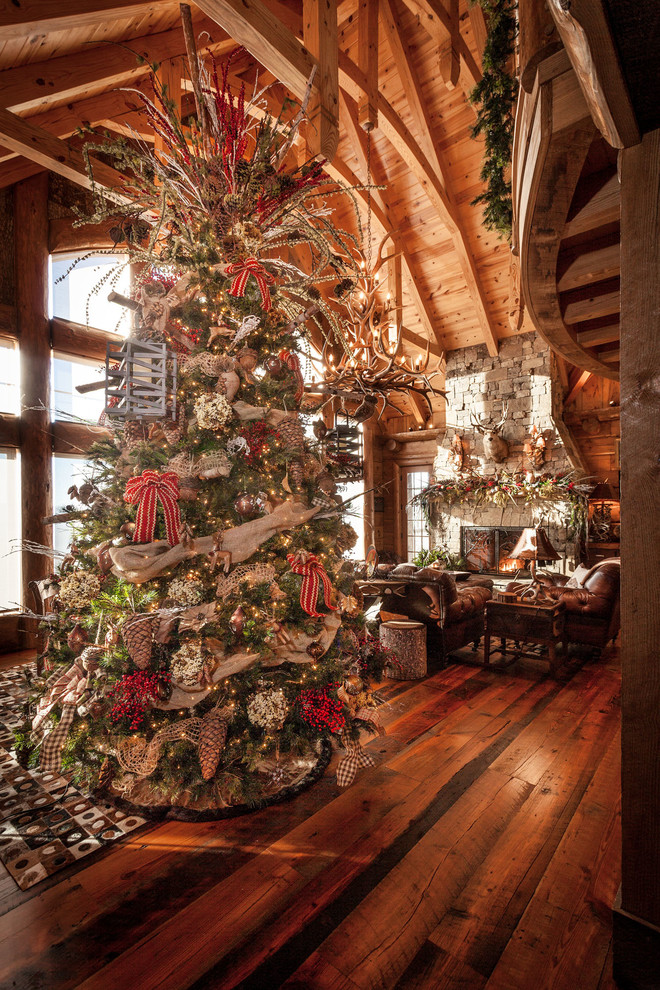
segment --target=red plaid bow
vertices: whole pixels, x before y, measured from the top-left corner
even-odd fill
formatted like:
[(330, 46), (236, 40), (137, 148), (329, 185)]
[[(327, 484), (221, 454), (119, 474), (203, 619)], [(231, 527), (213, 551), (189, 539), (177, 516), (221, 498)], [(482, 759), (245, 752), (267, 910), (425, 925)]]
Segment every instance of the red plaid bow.
[(336, 774), (338, 786), (342, 788), (350, 786), (355, 778), (358, 768), (362, 768), (375, 765), (375, 759), (363, 750), (359, 741), (353, 741), (347, 733), (341, 733), (341, 743), (346, 753), (345, 757), (338, 762)]
[(321, 563), (315, 555), (304, 552), (287, 555), (287, 560), (293, 573), (303, 576), (300, 594), (300, 604), (302, 609), (312, 617), (322, 617), (324, 613), (317, 612), (316, 607), (320, 580), (323, 585), (324, 604), (331, 610), (337, 610), (330, 602), (331, 583)]
[(178, 543), (181, 520), (177, 500), (179, 496), (178, 483), (178, 476), (172, 472), (161, 474), (154, 470), (147, 469), (138, 477), (131, 478), (127, 483), (123, 499), (128, 503), (138, 505), (133, 540), (137, 543), (148, 543), (153, 539), (157, 515), (157, 504), (160, 499), (164, 512), (167, 541), (172, 547)]
[(271, 299), (268, 285), (274, 283), (275, 279), (260, 263), (255, 257), (250, 257), (242, 261), (230, 264), (226, 268), (226, 274), (235, 276), (229, 290), (229, 294), (239, 297), (244, 295), (248, 278), (252, 275), (255, 279), (260, 290), (263, 308), (265, 312), (271, 309)]
[(299, 403), (304, 393), (304, 383), (301, 371), (300, 361), (297, 355), (285, 349), (279, 352), (278, 356), (294, 374), (296, 381), (297, 389), (295, 395), (295, 402)]

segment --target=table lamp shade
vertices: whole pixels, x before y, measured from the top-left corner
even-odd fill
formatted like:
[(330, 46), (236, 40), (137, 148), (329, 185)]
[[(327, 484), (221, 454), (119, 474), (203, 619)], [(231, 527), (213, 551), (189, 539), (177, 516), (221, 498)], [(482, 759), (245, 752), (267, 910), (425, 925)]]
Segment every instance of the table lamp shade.
[(515, 547), (510, 554), (510, 558), (525, 560), (542, 561), (559, 560), (560, 556), (552, 545), (544, 529), (540, 528), (525, 528), (522, 533)]

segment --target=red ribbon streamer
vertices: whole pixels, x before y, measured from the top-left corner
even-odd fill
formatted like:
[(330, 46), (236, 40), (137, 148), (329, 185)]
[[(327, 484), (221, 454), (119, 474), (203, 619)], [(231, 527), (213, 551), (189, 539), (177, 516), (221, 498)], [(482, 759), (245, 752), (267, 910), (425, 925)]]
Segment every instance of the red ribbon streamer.
[(173, 471), (161, 474), (154, 470), (147, 469), (138, 477), (131, 478), (127, 483), (124, 495), (124, 499), (128, 504), (138, 504), (133, 541), (137, 543), (147, 543), (153, 540), (157, 516), (157, 502), (161, 502), (164, 512), (167, 542), (172, 546), (178, 544), (181, 519), (177, 500), (179, 496), (178, 477)]
[(293, 573), (303, 576), (300, 594), (300, 604), (302, 609), (312, 617), (323, 617), (324, 613), (317, 612), (316, 607), (320, 580), (322, 582), (324, 602), (327, 608), (334, 611), (336, 607), (331, 605), (330, 598), (332, 587), (329, 579), (322, 565), (316, 556), (312, 554), (303, 554), (287, 554), (287, 560)]
[(284, 362), (287, 366), (294, 374), (296, 382), (297, 388), (295, 395), (296, 404), (300, 402), (304, 393), (304, 383), (299, 359), (297, 355), (289, 350), (283, 349), (278, 354), (279, 359)]
[(242, 261), (230, 264), (226, 268), (226, 274), (235, 276), (228, 293), (238, 297), (244, 296), (247, 282), (250, 275), (255, 278), (260, 291), (263, 311), (269, 311), (272, 304), (268, 285), (274, 283), (275, 279), (259, 262), (256, 257), (250, 257)]

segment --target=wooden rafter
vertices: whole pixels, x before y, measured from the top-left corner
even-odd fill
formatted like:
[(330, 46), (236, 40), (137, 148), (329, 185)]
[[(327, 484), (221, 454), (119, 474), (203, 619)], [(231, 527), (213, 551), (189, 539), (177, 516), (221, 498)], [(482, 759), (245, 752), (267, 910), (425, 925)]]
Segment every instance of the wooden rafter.
[(565, 408), (572, 403), (583, 388), (592, 376), (592, 372), (586, 371), (580, 371), (572, 381), (569, 392), (564, 401), (564, 406)]
[[(409, 142), (405, 142), (398, 150), (408, 158), (407, 163), (415, 173), (436, 208), (449, 232), (476, 314), (489, 353), (494, 356), (498, 351), (496, 327), (489, 314), (487, 301), (466, 236), (448, 185), (448, 170), (441, 161), (436, 151), (431, 118), (416, 73), (412, 64), (395, 5), (392, 0), (383, 0), (381, 7), (387, 35), (417, 132), (426, 135), (432, 147), (432, 160), (425, 157), (417, 145), (420, 154), (415, 154)], [(391, 119), (383, 114), (382, 131), (386, 132)]]
[(196, 0), (196, 5), (229, 34), (236, 42), (244, 47), (260, 62), (289, 88), (293, 95), (301, 101), (304, 97), (308, 81), (313, 69), (318, 66), (318, 62), (284, 23), (260, 0)]
[[(59, 174), (79, 185), (90, 188), (92, 184), (87, 174), (85, 159), (79, 150), (53, 136), (43, 129), (36, 127), (27, 120), (19, 117), (7, 110), (0, 108), (0, 142), (30, 160), (30, 162)], [(108, 190), (121, 186), (124, 182), (124, 177), (111, 167), (100, 161), (94, 160), (95, 184)], [(119, 199), (120, 194), (112, 193), (112, 198)]]
[(44, 34), (55, 31), (64, 31), (86, 27), (94, 27), (107, 23), (108, 19), (133, 18), (143, 16), (159, 8), (159, 0), (22, 0), (15, 2), (3, 4), (0, 13), (0, 34), (3, 40), (26, 37), (37, 34)]
[[(182, 31), (179, 27), (168, 31), (132, 39), (124, 45), (106, 45), (85, 47), (82, 51), (37, 63), (29, 63), (0, 72), (0, 107), (39, 111), (50, 101), (66, 99), (73, 100), (84, 97), (91, 87), (101, 85), (108, 90), (150, 73), (150, 63), (184, 55), (185, 45)], [(212, 20), (203, 19), (194, 23), (196, 30), (211, 30), (214, 41), (208, 47), (216, 54), (231, 50), (236, 45)], [(138, 62), (136, 55), (147, 61)]]
[(369, 131), (378, 126), (378, 113), (376, 97), (378, 90), (378, 0), (358, 0), (357, 18), (358, 22), (358, 64), (365, 77), (366, 87), (358, 103), (358, 123), (364, 130)]
[(443, 0), (443, 4), (449, 20), (449, 35), (439, 48), (439, 64), (441, 76), (447, 88), (451, 90), (455, 88), (459, 81), (460, 71), (460, 44), (458, 0)]
[(303, 42), (318, 63), (317, 83), (308, 107), (307, 143), (310, 157), (320, 157), (332, 161), (336, 153), (339, 139), (338, 124), (338, 100), (339, 94), (337, 48), (338, 44), (336, 0), (303, 0)]
[(481, 78), (481, 72), (465, 41), (455, 28), (451, 14), (442, 0), (404, 0), (407, 7), (414, 13), (420, 16), (420, 23), (437, 43), (441, 53), (446, 48), (447, 44), (453, 42), (457, 47), (457, 53), (460, 59), (459, 84), (466, 95), (477, 85)]
[[(442, 352), (444, 351), (435, 316), (420, 291), (414, 263), (410, 254), (405, 245), (405, 240), (394, 236), (395, 249), (400, 253), (407, 280), (408, 287), (420, 319), (431, 341), (436, 341)], [(360, 163), (365, 179), (367, 170), (366, 133), (357, 125), (357, 108), (346, 93), (342, 92), (340, 103), (340, 118), (349, 138), (354, 152)], [(393, 229), (389, 217), (398, 226), (400, 218), (392, 207), (385, 204), (381, 193), (377, 190), (372, 190), (372, 210), (386, 232)], [(376, 184), (380, 186), (383, 176), (379, 175), (377, 166), (372, 162), (372, 172)], [(361, 197), (366, 201), (366, 193)], [(346, 180), (355, 185), (355, 181)]]

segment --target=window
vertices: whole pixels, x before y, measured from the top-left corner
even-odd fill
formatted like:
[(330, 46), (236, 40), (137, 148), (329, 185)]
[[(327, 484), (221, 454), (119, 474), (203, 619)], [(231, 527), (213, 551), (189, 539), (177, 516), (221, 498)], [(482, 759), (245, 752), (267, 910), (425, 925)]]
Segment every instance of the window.
[(105, 370), (98, 360), (87, 359), (54, 353), (51, 365), (51, 416), (53, 420), (75, 417), (97, 423), (105, 405), (105, 392), (103, 388), (82, 395), (76, 391), (77, 386), (98, 380), (102, 382), (105, 378)]
[(0, 611), (14, 611), (21, 599), (21, 553), (17, 551), (17, 542), (20, 538), (21, 527), (20, 476), (20, 453), (12, 448), (0, 448), (0, 555), (2, 559), (0, 569)]
[[(50, 286), (49, 315), (85, 325), (115, 332), (126, 335), (130, 328), (130, 312), (107, 300), (107, 295), (113, 290), (121, 294), (130, 295), (130, 269), (127, 255), (115, 255), (93, 254), (86, 257), (77, 253), (64, 253), (50, 256)], [(72, 268), (77, 258), (82, 259)]]
[(20, 415), (20, 385), (19, 350), (14, 340), (7, 338), (0, 338), (0, 412), (15, 415)]
[(405, 479), (406, 505), (405, 510), (406, 532), (406, 546), (407, 558), (410, 562), (421, 550), (429, 548), (430, 539), (425, 519), (420, 504), (410, 504), (413, 497), (428, 487), (430, 476), (430, 469), (407, 469), (404, 474)]
[(343, 483), (339, 487), (339, 493), (343, 501), (354, 499), (347, 507), (345, 511), (345, 522), (351, 525), (356, 532), (358, 537), (355, 547), (347, 551), (345, 556), (353, 559), (364, 560), (366, 555), (365, 540), (364, 511), (364, 480)]
[[(86, 461), (83, 455), (78, 456), (59, 454), (54, 454), (52, 463), (53, 477), (53, 513), (61, 512), (66, 504), (77, 504), (68, 494), (69, 488), (73, 485), (80, 485), (85, 479), (84, 473), (86, 466)], [(63, 552), (67, 550), (74, 536), (73, 523), (58, 523), (53, 526), (53, 543), (54, 549)]]

